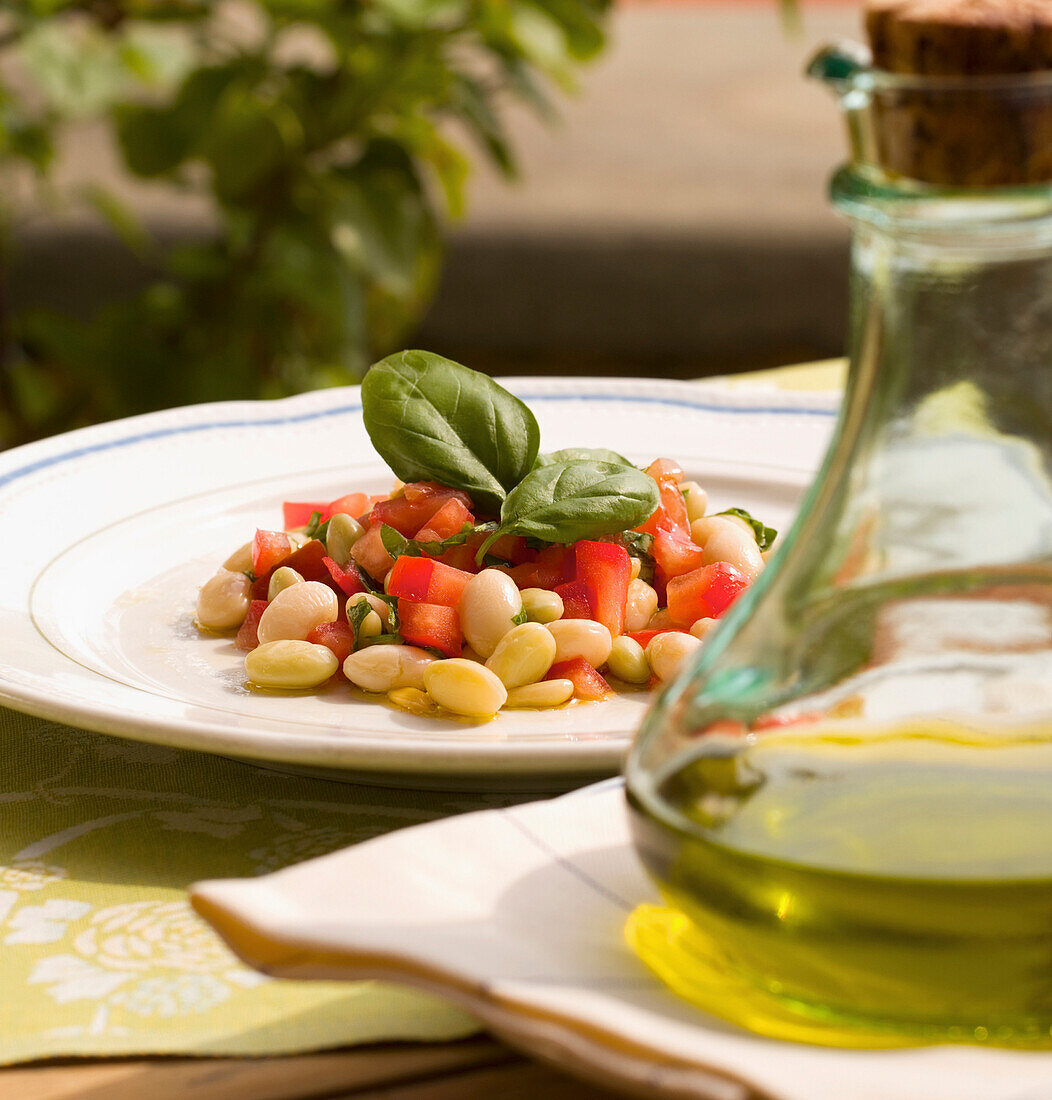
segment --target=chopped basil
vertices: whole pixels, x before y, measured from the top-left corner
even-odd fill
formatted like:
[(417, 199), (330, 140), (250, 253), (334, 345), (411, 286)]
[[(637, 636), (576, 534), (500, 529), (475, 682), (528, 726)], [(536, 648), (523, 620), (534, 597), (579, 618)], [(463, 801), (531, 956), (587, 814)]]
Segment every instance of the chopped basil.
[(771, 546), (777, 535), (777, 530), (766, 526), (760, 521), (756, 519), (746, 510), (739, 508), (731, 508), (715, 514), (722, 515), (732, 515), (741, 518), (752, 528), (760, 551), (765, 551)]

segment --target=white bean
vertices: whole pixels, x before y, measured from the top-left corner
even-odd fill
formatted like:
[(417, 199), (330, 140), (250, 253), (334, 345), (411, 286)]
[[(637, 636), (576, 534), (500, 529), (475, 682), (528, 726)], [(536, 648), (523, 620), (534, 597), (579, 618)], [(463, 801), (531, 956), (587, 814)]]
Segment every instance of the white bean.
[(706, 517), (691, 524), (692, 539), (703, 548), (703, 565), (725, 562), (742, 571), (751, 582), (762, 571), (764, 564), (753, 530), (738, 517), (726, 516)]
[(252, 569), (252, 555), (253, 543), (250, 541), (240, 547), (231, 554), (223, 564), (223, 568), (235, 572), (245, 572)]
[(436, 660), (425, 651), (415, 646), (393, 645), (374, 645), (350, 654), (344, 662), (343, 670), (348, 680), (367, 691), (386, 692), (402, 688), (422, 688), (424, 683), (424, 670)]
[(280, 566), (272, 573), (269, 581), (267, 598), (271, 601), (283, 590), (295, 584), (303, 582), (304, 578), (293, 568), (286, 566)]
[(673, 678), (683, 666), (701, 647), (701, 641), (689, 634), (676, 631), (672, 631), (654, 636), (646, 647), (645, 654), (652, 671), (659, 680), (666, 682)]
[(573, 696), (574, 686), (572, 681), (560, 678), (524, 685), (510, 690), (503, 709), (545, 709), (561, 705), (569, 701)]
[(201, 627), (211, 630), (225, 630), (240, 626), (247, 615), (251, 600), (251, 582), (243, 573), (222, 569), (200, 589), (196, 610), (196, 618)]
[(267, 689), (300, 690), (318, 686), (331, 677), (339, 667), (338, 659), (328, 647), (311, 643), (303, 640), (283, 639), (262, 644), (247, 654), (245, 661), (246, 674), (253, 685)]
[(655, 613), (646, 624), (645, 629), (666, 631), (671, 630), (678, 630), (682, 629), (681, 625), (673, 619), (667, 608), (662, 608)]
[(718, 619), (706, 617), (696, 620), (690, 628), (690, 634), (699, 640), (704, 638), (718, 623)]
[(403, 710), (424, 717), (436, 717), (439, 713), (439, 709), (430, 696), (420, 688), (412, 687), (402, 687), (394, 689), (387, 693), (388, 701)]
[(485, 569), (470, 578), (464, 586), (459, 605), (460, 622), (463, 635), (474, 650), (486, 660), (492, 655), (500, 639), (516, 625), (515, 619), (522, 614), (523, 602), (517, 586), (505, 573), (495, 569)]
[(629, 581), (625, 615), (625, 631), (632, 632), (644, 629), (658, 607), (658, 595), (654, 588), (642, 580), (637, 578)]
[(495, 714), (507, 700), (507, 690), (496, 674), (483, 666), (461, 658), (452, 658), (433, 662), (424, 671), (424, 687), (435, 702), (454, 713), (473, 718), (488, 718)]
[(364, 527), (351, 516), (343, 513), (336, 513), (329, 521), (325, 539), (327, 555), (342, 567), (347, 566), (351, 559), (350, 551), (353, 546), (364, 533)]
[(368, 603), (377, 616), (383, 629), (386, 630), (388, 625), (390, 608), (389, 604), (374, 593), (366, 592), (359, 592), (348, 597), (346, 604), (346, 610), (349, 615), (356, 604), (363, 601)]
[(642, 646), (634, 639), (622, 634), (614, 640), (607, 664), (611, 674), (621, 680), (633, 684), (644, 684), (649, 680), (651, 671)]
[(556, 642), (551, 632), (542, 623), (528, 622), (515, 627), (501, 638), (492, 654), (486, 662), (486, 667), (496, 674), (507, 689), (512, 689), (541, 680), (549, 670), (555, 659), (557, 648)]
[(708, 493), (695, 481), (683, 481), (679, 487), (685, 498), (685, 504), (688, 520), (692, 522), (705, 516), (708, 503)]
[(333, 590), (322, 582), (314, 581), (303, 581), (279, 592), (262, 613), (257, 630), (257, 635), (261, 644), (282, 639), (305, 639), (312, 629), (324, 623), (337, 621), (339, 611), (337, 598)]
[(601, 623), (586, 619), (563, 619), (546, 625), (556, 641), (556, 652), (555, 661), (560, 662), (580, 657), (597, 669), (608, 660), (612, 646), (612, 639), (609, 629)]
[(520, 594), (523, 607), (530, 621), (544, 624), (561, 619), (564, 609), (563, 601), (559, 594), (549, 590), (540, 588), (528, 588), (522, 590)]

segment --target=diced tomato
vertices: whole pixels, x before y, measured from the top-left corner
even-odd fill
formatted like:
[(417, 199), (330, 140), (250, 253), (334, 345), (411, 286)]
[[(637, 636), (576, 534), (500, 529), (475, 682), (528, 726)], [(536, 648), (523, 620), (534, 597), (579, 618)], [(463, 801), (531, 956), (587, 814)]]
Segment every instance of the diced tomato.
[(557, 585), (573, 580), (575, 575), (575, 558), (570, 547), (559, 545), (551, 545), (545, 547), (538, 552), (533, 586), (543, 588), (554, 589)]
[(350, 552), (353, 559), (365, 572), (377, 582), (382, 581), (395, 562), (383, 545), (380, 526), (372, 526), (353, 545)]
[(537, 566), (535, 562), (528, 562), (514, 566), (501, 567), (503, 572), (509, 575), (519, 589), (539, 587), (537, 580)]
[(466, 524), (474, 523), (472, 513), (461, 499), (454, 497), (446, 501), (418, 532), (415, 537), (421, 541), (439, 541), (450, 537), (460, 532)]
[(675, 622), (688, 627), (700, 618), (710, 617), (718, 618), (749, 585), (748, 578), (739, 570), (728, 563), (718, 562), (670, 579), (667, 586), (668, 612)]
[(514, 565), (526, 563), (535, 559), (537, 555), (527, 547), (526, 539), (522, 537), (506, 535), (496, 539), (487, 550), (488, 555)]
[(659, 507), (646, 522), (635, 529), (654, 535), (660, 530), (681, 532), (689, 538), (689, 523), (684, 500), (678, 486), (683, 477), (683, 472), (677, 465), (666, 459), (658, 459), (649, 466), (647, 472), (658, 485), (660, 500)]
[(629, 637), (636, 641), (641, 647), (645, 648), (654, 637), (660, 634), (671, 632), (687, 633), (687, 631), (677, 628), (664, 628), (660, 629), (649, 629), (627, 633), (625, 636)]
[(339, 588), (346, 597), (359, 592), (366, 591), (366, 587), (355, 567), (342, 567), (331, 558), (326, 555), (322, 560), (332, 580), (336, 582)]
[(400, 597), (398, 601), (398, 613), (399, 631), (407, 643), (418, 646), (436, 648), (447, 657), (460, 656), (462, 649), (462, 640), (459, 614), (455, 608), (442, 605), (414, 602)]
[(455, 607), (459, 604), (464, 587), (472, 574), (447, 565), (437, 560), (425, 557), (401, 556), (394, 562), (387, 585), (387, 590), (390, 595), (413, 601)]
[(315, 644), (323, 645), (330, 649), (337, 658), (342, 669), (343, 663), (350, 654), (353, 646), (353, 633), (349, 624), (344, 619), (334, 622), (324, 623), (312, 629), (308, 634), (306, 640)]
[[(323, 563), (326, 553), (325, 543), (315, 539), (306, 543), (278, 564), (294, 569), (306, 580), (314, 580), (330, 585), (338, 594), (341, 590)], [(254, 599), (265, 599), (268, 595), (270, 578), (274, 570), (258, 575), (252, 587), (252, 595)]]
[(577, 582), (590, 586), (594, 592), (591, 617), (608, 627), (614, 638), (623, 632), (629, 582), (631, 578), (631, 563), (627, 552), (624, 547), (614, 543), (582, 540), (574, 545), (576, 576)]
[(326, 519), (329, 506), (323, 502), (284, 502), (282, 506), (283, 512), (283, 523), (286, 530), (307, 526), (312, 515), (316, 512), (321, 515), (322, 520)]
[(546, 676), (545, 680), (568, 679), (574, 684), (574, 697), (584, 700), (601, 700), (613, 692), (602, 675), (590, 664), (580, 656), (569, 660), (553, 664)]
[(399, 531), (405, 537), (414, 537), (450, 499), (459, 499), (468, 509), (471, 503), (469, 498), (461, 492), (430, 482), (418, 482), (405, 485), (402, 495), (392, 500), (382, 500), (374, 505), (370, 514), (370, 523), (374, 525), (384, 523)]
[(282, 562), (292, 553), (292, 544), (287, 533), (257, 529), (252, 543), (252, 571), (257, 576), (269, 571)]
[(554, 591), (563, 601), (562, 619), (594, 619), (594, 609), (597, 598), (595, 586), (579, 581), (571, 581), (555, 587)]
[(370, 509), (370, 497), (362, 492), (352, 492), (328, 503), (323, 510), (323, 521), (337, 514), (345, 514), (357, 518), (365, 514)]
[(237, 634), (234, 645), (239, 649), (248, 651), (252, 650), (258, 646), (258, 624), (263, 612), (269, 603), (266, 599), (253, 599), (250, 603), (249, 611)]
[(650, 552), (655, 562), (667, 580), (699, 568), (704, 564), (704, 550), (691, 539), (689, 533), (684, 534), (682, 531), (659, 528), (654, 534), (654, 539)]
[(475, 560), (476, 549), (466, 543), (456, 546), (452, 546), (434, 559), (461, 571), (473, 574), (479, 572), (480, 568)]

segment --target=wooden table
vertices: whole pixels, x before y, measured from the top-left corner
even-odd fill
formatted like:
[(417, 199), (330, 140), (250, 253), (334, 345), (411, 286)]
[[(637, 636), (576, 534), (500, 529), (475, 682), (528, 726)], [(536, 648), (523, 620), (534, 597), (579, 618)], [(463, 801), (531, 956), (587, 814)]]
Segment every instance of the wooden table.
[(318, 1054), (262, 1059), (147, 1059), (57, 1063), (0, 1070), (0, 1099), (5, 1100), (321, 1100), (535, 1100), (608, 1100), (616, 1094), (571, 1078), (526, 1059), (491, 1038), (479, 1037), (454, 1043), (386, 1044)]

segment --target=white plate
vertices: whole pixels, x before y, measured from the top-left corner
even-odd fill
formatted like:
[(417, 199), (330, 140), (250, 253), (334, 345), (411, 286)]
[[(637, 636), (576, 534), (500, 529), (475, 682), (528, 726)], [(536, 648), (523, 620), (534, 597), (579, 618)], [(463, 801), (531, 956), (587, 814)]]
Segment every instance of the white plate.
[(554, 800), (458, 816), (401, 830), (261, 877), (200, 883), (190, 889), (192, 902), (246, 962), (279, 977), (401, 982), (440, 995), (468, 1011), (511, 1044), (573, 1072), (639, 1096), (702, 1100), (1048, 1100), (1052, 1095), (1052, 1054), (970, 1046), (934, 1046), (899, 1049), (837, 1049), (768, 1039), (721, 1021), (674, 997), (625, 945), (625, 919), (639, 903), (662, 903), (632, 847), (623, 791), (616, 779)]
[[(320, 774), (411, 785), (547, 787), (614, 772), (647, 704), (646, 692), (553, 712), (509, 712), (483, 724), (438, 722), (395, 711), (339, 684), (311, 695), (278, 696), (251, 692), (243, 686), (243, 657), (229, 640), (201, 635), (191, 623), (197, 589), (254, 529), (281, 527), (281, 500), (330, 499), (353, 490), (384, 491), (393, 480), (370, 445), (361, 421), (358, 389), (321, 391), (278, 402), (229, 403), (180, 409), (89, 428), (0, 455), (0, 530), (5, 557), (0, 599), (4, 659), (0, 674), (0, 701), (22, 711), (129, 738), (218, 753)], [(715, 507), (744, 506), (775, 527), (784, 528), (824, 448), (834, 418), (835, 395), (756, 392), (722, 386), (634, 380), (508, 380), (537, 414), (546, 451), (572, 445), (613, 447), (643, 463), (656, 456), (674, 457), (708, 487)]]

